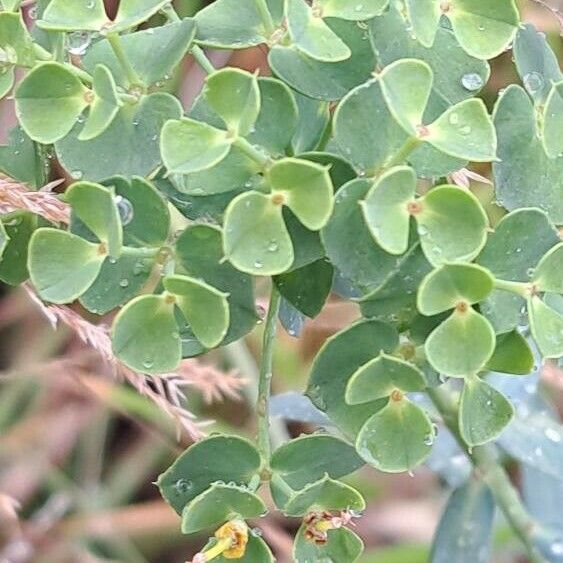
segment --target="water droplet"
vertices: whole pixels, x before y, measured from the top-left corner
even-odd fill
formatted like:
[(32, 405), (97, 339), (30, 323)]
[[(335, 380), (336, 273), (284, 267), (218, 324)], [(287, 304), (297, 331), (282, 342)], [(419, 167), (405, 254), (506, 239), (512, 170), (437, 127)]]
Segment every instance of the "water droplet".
[(361, 12), (364, 8), (364, 5), (362, 4), (357, 4), (355, 7), (355, 11), (357, 12)]
[(452, 125), (458, 125), (459, 121), (459, 115), (456, 113), (454, 112), (450, 114), (449, 119), (449, 123)]
[(531, 268), (528, 268), (526, 272), (527, 275), (530, 279), (534, 274), (535, 270), (532, 266)]
[(129, 285), (129, 280), (125, 279), (120, 280), (119, 285), (123, 288), (127, 288)]
[(67, 35), (67, 51), (72, 55), (83, 56), (86, 52), (91, 42), (92, 36), (90, 32), (84, 31), (76, 31)]
[(256, 527), (250, 530), (252, 535), (255, 537), (261, 537), (262, 535), (263, 534), (261, 529)]
[(80, 170), (73, 170), (75, 171), (71, 171), (71, 177), (76, 180), (80, 180), (83, 176), (83, 172)]
[(150, 369), (153, 367), (154, 363), (152, 360), (148, 359), (143, 362), (143, 367), (146, 369)]
[(254, 263), (254, 267), (257, 269), (261, 269), (263, 267), (263, 263), (261, 261), (257, 260)]
[(459, 131), (460, 131), (461, 134), (465, 136), (469, 135), (472, 131), (472, 130), (471, 126), (467, 125), (460, 127)]
[(541, 90), (544, 84), (544, 80), (542, 76), (537, 72), (534, 71), (529, 73), (524, 76), (523, 81), (525, 87), (528, 92), (532, 95), (536, 93)]
[(550, 548), (551, 552), (555, 555), (563, 555), (563, 540), (556, 540), (551, 544)]
[(114, 199), (117, 206), (121, 222), (123, 226), (127, 225), (132, 221), (134, 214), (134, 210), (131, 202), (127, 199), (117, 194)]
[(556, 430), (552, 428), (546, 428), (544, 432), (545, 436), (551, 441), (555, 443), (560, 443), (562, 439), (560, 433)]
[(273, 240), (269, 243), (268, 247), (268, 251), (274, 253), (278, 251), (279, 247), (277, 241)]
[(428, 446), (432, 446), (434, 444), (435, 438), (433, 433), (429, 433), (425, 438), (424, 441), (424, 445)]
[(31, 6), (28, 11), (28, 15), (31, 20), (35, 20), (37, 17), (37, 5), (35, 4)]
[(193, 484), (191, 481), (184, 479), (179, 479), (174, 483), (173, 487), (176, 491), (177, 493), (181, 494), (186, 493), (193, 488)]
[(461, 81), (463, 88), (471, 92), (479, 91), (483, 86), (484, 82), (483, 78), (477, 73), (468, 73), (463, 75)]

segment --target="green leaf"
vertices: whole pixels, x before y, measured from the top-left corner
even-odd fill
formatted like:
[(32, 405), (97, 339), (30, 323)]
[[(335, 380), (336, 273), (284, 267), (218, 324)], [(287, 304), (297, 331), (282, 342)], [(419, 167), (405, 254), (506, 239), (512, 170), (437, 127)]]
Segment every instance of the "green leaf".
[(229, 326), (229, 309), (227, 299), (228, 294), (221, 292), (208, 284), (193, 278), (178, 275), (164, 277), (163, 284), (165, 289), (176, 296), (176, 304), (182, 312), (198, 340), (206, 347), (213, 348), (221, 342), (226, 334)]
[(413, 28), (414, 35), (422, 45), (428, 48), (433, 45), (441, 15), (440, 5), (438, 1), (434, 0), (406, 0), (406, 7), (408, 11), (408, 16)]
[(424, 277), (431, 271), (432, 267), (426, 259), (419, 243), (415, 243), (403, 256), (399, 258), (396, 266), (382, 282), (371, 292), (365, 295), (359, 302), (363, 317), (374, 318), (388, 322), (397, 322), (401, 327), (409, 324), (417, 315), (416, 301), (418, 288)]
[(162, 295), (142, 295), (129, 302), (116, 316), (112, 329), (112, 341), (114, 353), (125, 364), (132, 369), (143, 373), (154, 374), (172, 371), (177, 368), (181, 358), (181, 348), (177, 325), (174, 316), (174, 300)]
[(240, 485), (247, 485), (260, 468), (261, 462), (260, 456), (254, 445), (247, 439), (237, 436), (231, 436), (222, 434), (207, 437), (191, 446), (177, 458), (174, 462), (164, 473), (159, 476), (157, 484), (164, 499), (180, 514), (186, 504), (210, 487), (212, 483), (221, 481), (226, 482), (234, 482)]
[(271, 196), (252, 191), (241, 194), (232, 200), (225, 213), (224, 226), (224, 249), (225, 255), (238, 270), (254, 275), (273, 275), (282, 273), (290, 268), (293, 262), (294, 256), (292, 244), (282, 216), (282, 206), (274, 203)]
[(397, 154), (408, 138), (407, 134), (391, 113), (382, 92), (382, 81), (373, 79), (350, 91), (342, 100), (335, 111), (333, 126), (335, 143), (341, 153), (357, 170), (368, 174), (379, 172), (381, 168)]
[(547, 100), (545, 110), (543, 122), (543, 139), (545, 148), (548, 156), (553, 159), (563, 155), (563, 140), (560, 133), (563, 128), (563, 81), (553, 85)]
[(534, 358), (533, 353), (525, 338), (517, 331), (514, 330), (513, 331), (503, 334), (497, 336), (496, 348), (493, 355), (487, 364), (487, 369), (493, 371), (504, 373), (519, 375), (527, 375), (533, 370), (534, 364)]
[[(451, 30), (439, 27), (432, 47), (425, 47), (412, 36), (412, 29), (409, 23), (395, 6), (391, 6), (383, 16), (371, 20), (370, 24), (371, 40), (381, 65), (386, 66), (400, 59), (418, 59), (427, 63), (432, 70), (434, 78), (429, 102), (423, 120), (417, 124), (432, 122), (449, 107), (474, 95), (486, 84), (490, 75), (490, 69), (488, 64), (467, 54), (460, 46)], [(413, 9), (425, 3), (417, 0), (411, 4)]]
[(496, 196), (499, 203), (509, 210), (525, 207), (538, 207), (547, 213), (552, 221), (557, 224), (563, 223), (563, 184), (559, 181), (563, 173), (563, 157), (552, 159), (548, 158), (536, 128), (536, 115), (534, 107), (525, 91), (519, 85), (511, 85), (506, 89), (497, 102), (493, 116), (498, 135), (499, 145), (498, 157), (502, 160), (493, 164)]
[(332, 213), (333, 207), (333, 186), (327, 167), (309, 161), (293, 158), (285, 158), (274, 162), (268, 171), (267, 181), (272, 190), (272, 197), (283, 196), (284, 204), (288, 206), (302, 223), (310, 230), (319, 230), (326, 225)]
[(297, 49), (313, 59), (324, 62), (338, 62), (348, 59), (351, 55), (350, 49), (331, 28), (326, 25), (321, 16), (315, 12), (304, 0), (285, 0), (285, 14), (290, 38)]
[[(193, 42), (195, 34), (195, 23), (193, 19), (186, 18), (182, 21), (123, 35), (120, 39), (123, 50), (132, 67), (143, 84), (148, 86), (159, 82), (170, 76), (181, 61)], [(119, 85), (128, 86), (129, 82), (108, 40), (102, 40), (93, 44), (82, 59), (85, 69), (92, 73), (98, 64), (102, 64), (108, 67), (116, 81)]]
[(21, 126), (32, 139), (43, 144), (50, 144), (61, 139), (67, 135), (75, 124), (77, 119), (88, 104), (87, 98), (88, 90), (73, 73), (59, 63), (49, 62), (40, 65), (31, 70), (18, 86), (15, 93), (17, 115)]
[(528, 309), (531, 329), (533, 337), (539, 348), (541, 353), (544, 358), (558, 358), (563, 356), (563, 315), (553, 308), (549, 306), (537, 296), (532, 296), (528, 303)]
[(148, 19), (168, 3), (168, 0), (121, 0), (116, 17), (110, 28), (112, 32), (119, 32), (127, 30), (140, 24)]
[(390, 399), (387, 406), (368, 419), (357, 436), (356, 447), (361, 457), (369, 464), (382, 471), (392, 473), (398, 473), (411, 470), (424, 461), (430, 454), (435, 437), (435, 431), (431, 422), (426, 413), (419, 407), (402, 396), (400, 400)]
[(471, 447), (481, 445), (491, 441), (498, 437), (514, 416), (514, 410), (512, 405), (505, 396), (475, 375), (474, 375), (470, 377), (466, 377), (460, 403), (459, 418), (460, 433), (466, 444)]
[(390, 0), (368, 0), (362, 3), (354, 3), (347, 0), (319, 0), (318, 5), (322, 11), (322, 17), (332, 17), (355, 21), (361, 21), (370, 19), (376, 16), (380, 16), (388, 6)]
[(298, 110), (298, 119), (295, 132), (292, 139), (292, 147), (295, 154), (300, 154), (306, 151), (310, 151), (315, 150), (318, 146), (322, 136), (326, 129), (330, 120), (329, 103), (316, 100), (295, 92), (294, 95)]
[(112, 75), (108, 68), (103, 65), (97, 65), (94, 71), (93, 80), (93, 89), (95, 96), (90, 109), (84, 128), (78, 136), (78, 140), (82, 141), (91, 139), (103, 133), (109, 126), (117, 114), (120, 108), (123, 104), (119, 98), (116, 85)]
[(305, 266), (284, 274), (278, 275), (274, 279), (277, 288), (284, 298), (288, 301), (298, 310), (309, 318), (315, 318), (321, 311), (331, 291), (334, 269), (327, 260), (321, 259)]
[(30, 67), (34, 65), (36, 60), (32, 39), (23, 20), (21, 13), (0, 12), (0, 50), (6, 58), (3, 62)]
[(142, 178), (134, 176), (128, 180), (121, 176), (117, 176), (104, 181), (104, 185), (114, 189), (116, 202), (120, 216), (123, 232), (124, 245), (136, 247), (159, 247), (166, 242), (170, 231), (170, 213), (166, 203), (161, 195), (149, 182)]
[(450, 108), (428, 127), (428, 135), (422, 139), (446, 154), (458, 158), (478, 162), (496, 161), (497, 139), (494, 127), (483, 101), (479, 99), (473, 98), (461, 102)]
[(246, 519), (259, 517), (266, 513), (267, 509), (262, 500), (256, 495), (245, 488), (224, 484), (215, 483), (209, 488), (187, 504), (182, 513), (182, 532), (186, 534), (194, 533), (207, 528), (221, 524), (234, 518)]
[(540, 291), (546, 292), (563, 293), (563, 243), (559, 243), (547, 252), (540, 261), (534, 273), (533, 278), (534, 283)]
[(425, 390), (426, 383), (423, 373), (414, 365), (399, 358), (397, 358), (380, 352), (380, 355), (360, 367), (352, 376), (347, 384), (345, 400), (350, 405), (361, 404), (375, 400), (388, 397), (397, 389), (406, 393)]
[(0, 280), (8, 284), (15, 286), (20, 284), (26, 280), (29, 276), (27, 265), (29, 241), (37, 225), (37, 217), (29, 213), (21, 213), (14, 216), (4, 216), (2, 224), (8, 238), (0, 263)]
[(256, 325), (258, 318), (256, 311), (251, 277), (237, 270), (227, 262), (223, 261), (222, 235), (218, 228), (210, 225), (199, 224), (190, 226), (181, 234), (176, 243), (176, 259), (181, 268), (189, 275), (203, 280), (207, 283), (221, 291), (231, 293), (228, 300), (229, 310), (230, 326), (222, 345), (237, 340), (252, 330)]
[(390, 169), (383, 173), (369, 191), (364, 201), (360, 202), (366, 223), (375, 240), (383, 250), (392, 254), (403, 254), (408, 249), (410, 216), (408, 204), (414, 199), (417, 179), (414, 169), (402, 166)]
[[(258, 80), (261, 101), (259, 114), (255, 124), (254, 131), (247, 136), (248, 141), (263, 148), (272, 155), (284, 156), (290, 144), (299, 123), (297, 106), (293, 92), (281, 81), (273, 78), (261, 77)], [(298, 154), (304, 151), (294, 151)], [(279, 127), (282, 122), (284, 127)]]
[(505, 50), (513, 40), (520, 24), (519, 14), (514, 0), (502, 0), (492, 3), (485, 3), (480, 0), (451, 0), (451, 9), (446, 15), (450, 19), (453, 29), (460, 44), (468, 53), (477, 58), (486, 59), (494, 58)]
[(365, 320), (357, 323), (328, 339), (318, 354), (313, 364), (307, 389), (307, 394), (318, 408), (326, 413), (335, 424), (348, 436), (354, 436), (368, 418), (385, 405), (385, 401), (373, 401), (364, 405), (352, 406), (347, 404), (344, 399), (346, 386), (352, 375), (363, 365), (381, 352), (392, 353), (399, 345), (397, 331), (389, 325), (381, 322)]
[(486, 269), (474, 264), (448, 264), (433, 271), (424, 279), (419, 289), (417, 302), (418, 310), (423, 314), (429, 316), (437, 314), (456, 307), (462, 301), (469, 304), (475, 304), (484, 300), (493, 291), (494, 279)]
[(221, 49), (240, 49), (267, 42), (268, 38), (259, 13), (254, 2), (246, 2), (242, 3), (238, 0), (218, 0), (198, 12), (195, 17), (197, 25), (197, 39), (199, 43)]
[(99, 136), (89, 141), (77, 141), (81, 127), (78, 123), (68, 136), (56, 143), (56, 149), (59, 160), (70, 175), (78, 179), (97, 181), (120, 175), (127, 177), (136, 176), (146, 176), (157, 168), (161, 162), (159, 146), (159, 136), (164, 123), (171, 119), (179, 119), (182, 113), (182, 108), (177, 98), (165, 93), (155, 93), (147, 96), (143, 96), (138, 104), (125, 104), (120, 110), (111, 125)]
[(347, 59), (338, 63), (322, 62), (309, 57), (293, 46), (287, 47), (275, 44), (270, 51), (268, 59), (272, 71), (291, 87), (305, 95), (317, 99), (329, 101), (334, 101), (342, 98), (353, 88), (369, 79), (375, 67), (375, 56), (370, 44), (366, 39), (366, 32), (357, 26), (356, 22), (349, 22), (342, 20), (335, 19), (325, 22), (346, 44), (350, 48), (352, 55)]
[(28, 264), (31, 280), (41, 298), (54, 303), (68, 303), (74, 301), (88, 289), (96, 278), (107, 255), (100, 251), (100, 245), (89, 242), (68, 232), (50, 228), (42, 228), (34, 232), (29, 244)]
[(544, 33), (539, 31), (531, 24), (522, 24), (519, 29), (514, 42), (513, 49), (514, 58), (518, 72), (528, 92), (537, 105), (544, 105), (552, 88), (552, 84), (560, 81), (563, 77), (557, 57), (551, 48)]
[(123, 236), (119, 213), (115, 199), (111, 191), (101, 185), (88, 182), (76, 182), (65, 193), (65, 199), (71, 206), (73, 212), (101, 242), (107, 244), (108, 253), (113, 258), (117, 258), (121, 252)]
[(231, 149), (232, 139), (228, 139), (228, 133), (205, 124), (188, 118), (183, 118), (179, 120), (171, 120), (164, 125), (161, 135), (161, 151), (163, 162), (169, 172), (187, 174), (208, 169), (221, 162), (227, 155)]
[[(242, 70), (233, 68), (226, 68), (215, 72), (207, 77), (203, 93), (207, 102), (214, 112), (221, 118), (229, 132), (235, 135), (246, 136), (252, 131), (260, 112), (260, 93), (257, 76)], [(224, 92), (230, 92), (227, 97)]]
[(490, 554), (496, 505), (490, 489), (482, 480), (469, 478), (464, 485), (453, 492), (442, 516), (433, 543), (430, 559), (431, 563), (448, 563), (452, 561), (459, 563), (475, 563), (476, 553), (480, 558), (483, 553), (483, 561), (489, 559)]
[(495, 334), (489, 322), (482, 316), (470, 307), (458, 307), (451, 316), (436, 328), (427, 339), (425, 345), (426, 356), (429, 362), (437, 372), (451, 377), (464, 377), (478, 372), (483, 369), (494, 353), (495, 345)]
[(11, 90), (15, 82), (15, 73), (14, 68), (0, 68), (0, 99), (4, 98)]
[(417, 129), (423, 122), (423, 117), (432, 90), (433, 74), (429, 65), (421, 60), (411, 59), (403, 59), (395, 62), (387, 66), (379, 76), (382, 92), (388, 107), (393, 116), (408, 134), (412, 136), (417, 136)]
[(135, 252), (131, 253), (132, 249), (124, 248), (120, 257), (116, 259), (105, 260), (95, 281), (80, 298), (80, 303), (88, 310), (99, 315), (103, 315), (124, 304), (139, 294), (147, 282), (155, 264), (155, 257), (144, 257)]
[[(249, 535), (248, 542), (243, 556), (237, 559), (238, 563), (275, 563), (275, 560), (268, 546), (264, 540), (251, 531)], [(218, 563), (229, 563), (233, 560), (221, 555), (213, 559)]]
[(42, 29), (64, 31), (84, 30), (97, 31), (109, 22), (108, 18), (105, 12), (103, 0), (92, 0), (89, 2), (69, 2), (66, 0), (52, 0), (43, 13), (41, 19), (37, 21), (37, 25)]
[(293, 552), (294, 561), (301, 563), (317, 563), (323, 561), (330, 561), (351, 563), (355, 563), (361, 555), (363, 550), (363, 542), (356, 534), (345, 527), (328, 531), (328, 541), (324, 544), (318, 544), (305, 537), (306, 526), (303, 524), (296, 534)]
[(307, 484), (293, 494), (283, 508), (283, 512), (288, 516), (302, 516), (311, 511), (321, 510), (332, 511), (347, 510), (347, 509), (359, 511), (364, 510), (365, 506), (365, 501), (358, 491), (348, 485), (330, 478), (327, 474), (319, 480), (315, 482)]
[(322, 230), (321, 235), (327, 254), (333, 265), (341, 271), (343, 275), (364, 291), (368, 292), (374, 290), (381, 285), (390, 274), (395, 270), (397, 258), (387, 253), (375, 243), (363, 217), (359, 202), (363, 200), (373, 184), (369, 180), (358, 179), (345, 184), (336, 194), (333, 214), (327, 226)]
[[(282, 479), (284, 483), (292, 489), (298, 491), (308, 484), (315, 482), (327, 475), (334, 480), (354, 472), (363, 465), (363, 461), (358, 456), (353, 446), (341, 439), (334, 436), (317, 434), (298, 437), (279, 447), (272, 456), (270, 466), (276, 478)], [(276, 487), (276, 480), (271, 481), (271, 490), (277, 506), (283, 508), (288, 499), (285, 488)], [(303, 459), (309, 459), (310, 463), (303, 464)]]
[(479, 201), (471, 192), (452, 186), (440, 186), (433, 189), (420, 199), (421, 211), (415, 215), (422, 247), (427, 258), (433, 265), (438, 266), (447, 262), (464, 262), (473, 260), (479, 253), (486, 243), (488, 219)]

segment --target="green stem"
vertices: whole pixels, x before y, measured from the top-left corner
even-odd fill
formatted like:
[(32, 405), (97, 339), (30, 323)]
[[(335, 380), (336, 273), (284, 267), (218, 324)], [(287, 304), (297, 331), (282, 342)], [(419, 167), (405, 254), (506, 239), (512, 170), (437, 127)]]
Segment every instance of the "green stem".
[(533, 540), (534, 533), (537, 531), (538, 525), (527, 512), (516, 489), (512, 484), (508, 475), (498, 460), (498, 453), (494, 445), (479, 446), (471, 449), (464, 442), (460, 433), (458, 419), (458, 406), (452, 395), (442, 388), (428, 388), (427, 393), (441, 415), (445, 424), (452, 433), (461, 447), (478, 471), (479, 475), (489, 487), (497, 504), (502, 511), (506, 519), (527, 550), (531, 563), (547, 563), (535, 546)]
[(262, 356), (260, 365), (258, 391), (257, 408), (256, 408), (258, 420), (258, 446), (264, 461), (266, 467), (268, 467), (271, 454), (270, 429), (270, 412), (269, 408), (273, 362), (273, 356), (274, 346), (277, 329), (277, 321), (281, 300), (281, 296), (273, 284), (272, 286), (269, 307), (265, 323), (263, 339)]
[(385, 168), (391, 168), (395, 166), (400, 165), (405, 163), (408, 157), (413, 151), (421, 142), (420, 138), (414, 137), (409, 137), (407, 140), (395, 155), (385, 164)]
[(216, 69), (208, 58), (203, 50), (196, 44), (194, 44), (191, 49), (191, 53), (196, 61), (204, 71), (208, 74), (214, 73)]
[(239, 137), (235, 140), (234, 145), (247, 155), (251, 159), (261, 166), (261, 167), (265, 168), (269, 165), (271, 161), (269, 157), (262, 152), (257, 149), (250, 143), (246, 139)]
[(259, 14), (265, 29), (267, 36), (269, 37), (273, 34), (275, 30), (275, 26), (272, 17), (265, 0), (254, 0), (255, 6)]
[(518, 295), (526, 299), (529, 295), (529, 285), (523, 282), (518, 282), (510, 281), (495, 279), (494, 283), (494, 287), (497, 289), (507, 291)]
[(123, 49), (119, 34), (116, 32), (107, 33), (107, 38), (115, 55), (119, 62), (131, 86), (142, 86), (142, 81), (132, 66)]
[(169, 22), (178, 22), (182, 20), (179, 16), (171, 3), (164, 5), (160, 10), (160, 12), (167, 18)]

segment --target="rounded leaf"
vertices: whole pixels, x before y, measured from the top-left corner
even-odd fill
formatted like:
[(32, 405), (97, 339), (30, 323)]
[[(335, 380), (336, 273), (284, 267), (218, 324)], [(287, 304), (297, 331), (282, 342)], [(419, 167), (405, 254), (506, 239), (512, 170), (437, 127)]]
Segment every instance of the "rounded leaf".
[(324, 477), (317, 481), (304, 486), (293, 494), (283, 508), (283, 512), (289, 516), (302, 516), (311, 511), (337, 511), (349, 509), (359, 511), (364, 510), (365, 506), (365, 501), (358, 491), (348, 485), (330, 478), (327, 474)]
[(245, 488), (234, 485), (215, 483), (187, 504), (182, 512), (182, 523), (181, 528), (183, 533), (190, 534), (221, 524), (235, 518), (244, 519), (256, 518), (264, 515), (267, 509), (262, 500), (256, 495)]
[(533, 278), (533, 282), (540, 291), (559, 293), (563, 293), (563, 243), (560, 243), (547, 252), (540, 261), (534, 272)]
[(514, 330), (497, 336), (496, 347), (493, 355), (487, 364), (487, 369), (492, 371), (510, 374), (521, 375), (526, 375), (531, 373), (534, 367), (534, 355), (526, 339), (518, 331)]
[(325, 226), (331, 216), (333, 207), (333, 187), (328, 168), (320, 164), (295, 158), (286, 158), (277, 161), (269, 168), (267, 179), (275, 199), (276, 194), (282, 195), (284, 202), (307, 228), (311, 230), (318, 230)]
[(453, 186), (440, 186), (428, 192), (420, 201), (421, 205), (421, 212), (415, 215), (418, 225), (418, 230), (422, 247), (427, 258), (435, 267), (448, 262), (468, 262), (474, 259), (486, 243), (488, 219), (480, 203), (474, 195), (469, 192)]
[(367, 20), (382, 14), (389, 4), (389, 0), (367, 0), (361, 3), (355, 3), (348, 0), (318, 0), (317, 4), (320, 8), (322, 12), (322, 17), (332, 17), (355, 21), (360, 21)]
[(544, 358), (560, 358), (563, 354), (563, 314), (548, 305), (537, 296), (532, 296), (528, 303), (528, 309), (531, 331), (541, 353)]
[(414, 365), (399, 358), (380, 353), (380, 355), (362, 366), (354, 373), (347, 384), (345, 400), (350, 405), (361, 404), (390, 396), (395, 389), (405, 392), (423, 391), (426, 387), (426, 381), (423, 373)]
[(28, 266), (31, 280), (42, 299), (55, 303), (70, 303), (84, 293), (92, 284), (98, 275), (106, 256), (99, 244), (94, 244), (68, 232), (50, 228), (37, 229), (31, 238), (29, 245)]
[(176, 275), (164, 277), (163, 284), (165, 289), (176, 297), (176, 304), (188, 322), (191, 329), (197, 338), (205, 347), (212, 348), (216, 346), (223, 340), (229, 326), (229, 310), (227, 298), (228, 295), (199, 280), (185, 276)]
[(67, 31), (82, 30), (99, 31), (109, 20), (105, 12), (104, 4), (104, 0), (91, 0), (87, 2), (68, 2), (68, 0), (52, 0), (47, 6), (41, 18), (37, 23), (38, 27), (48, 30)]
[(113, 258), (117, 258), (121, 252), (123, 236), (119, 212), (113, 194), (109, 189), (98, 184), (87, 182), (76, 182), (65, 193), (65, 200), (71, 205), (73, 213), (99, 240), (107, 245), (108, 252)]
[(459, 418), (460, 433), (466, 444), (471, 447), (481, 445), (491, 441), (498, 437), (514, 416), (514, 408), (505, 396), (477, 376), (472, 376), (465, 379), (460, 403)]
[(215, 72), (207, 77), (203, 92), (204, 97), (211, 108), (222, 120), (230, 132), (243, 137), (247, 136), (253, 129), (260, 111), (260, 93), (257, 76), (242, 70), (233, 68), (226, 68)]
[(210, 487), (212, 483), (221, 481), (226, 482), (234, 482), (240, 485), (247, 485), (260, 468), (261, 462), (260, 456), (255, 446), (247, 439), (237, 436), (231, 436), (222, 434), (209, 436), (194, 444), (181, 454), (167, 470), (159, 476), (157, 484), (164, 499), (180, 514), (186, 504)]
[(356, 445), (359, 454), (367, 463), (384, 472), (395, 473), (410, 471), (425, 460), (430, 454), (435, 437), (435, 430), (427, 414), (419, 407), (403, 397), (399, 400), (390, 399), (387, 406), (368, 419), (357, 436)]
[(294, 561), (301, 563), (315, 563), (323, 561), (330, 561), (351, 563), (355, 563), (361, 555), (364, 547), (361, 539), (352, 531), (344, 527), (328, 531), (328, 542), (321, 544), (316, 543), (305, 536), (306, 526), (303, 524), (296, 534), (293, 552)]
[(129, 302), (116, 316), (112, 329), (112, 339), (113, 351), (122, 362), (132, 369), (144, 373), (154, 374), (172, 371), (178, 367), (181, 359), (181, 348), (177, 325), (174, 316), (174, 301), (164, 296), (158, 295), (142, 295)]
[(472, 308), (466, 306), (453, 312), (451, 316), (438, 326), (430, 335), (426, 341), (425, 346), (426, 355), (429, 362), (437, 372), (450, 377), (464, 377), (481, 371), (493, 355), (495, 347), (495, 334), (489, 322)]
[(17, 117), (22, 127), (32, 139), (43, 144), (51, 144), (65, 137), (72, 129), (81, 113), (88, 104), (87, 98), (88, 90), (74, 74), (59, 63), (49, 62), (39, 65), (29, 72), (19, 85), (15, 93)]
[(225, 255), (234, 266), (241, 271), (255, 275), (273, 275), (282, 273), (291, 267), (294, 257), (293, 247), (282, 214), (282, 206), (273, 202), (271, 196), (252, 191), (241, 194), (231, 201), (225, 213), (224, 224), (224, 249)]
[(324, 62), (336, 62), (348, 59), (351, 54), (349, 47), (326, 24), (320, 15), (315, 13), (313, 9), (303, 0), (285, 0), (285, 13), (289, 34), (293, 44), (297, 49), (313, 59)]
[(208, 169), (222, 161), (228, 154), (231, 149), (232, 139), (229, 139), (226, 132), (201, 122), (186, 118), (168, 121), (162, 129), (160, 146), (163, 163), (170, 173), (188, 174)]
[(563, 129), (563, 81), (553, 85), (547, 100), (544, 112), (543, 127), (543, 139), (545, 148), (547, 153), (550, 158), (557, 158), (563, 154), (563, 139), (560, 133)]
[(379, 177), (361, 204), (366, 223), (373, 237), (383, 250), (392, 254), (403, 254), (408, 248), (409, 238), (410, 214), (408, 210), (408, 203), (414, 199), (417, 179), (414, 170), (408, 167), (396, 167), (387, 171)]
[(428, 274), (421, 284), (418, 292), (417, 303), (418, 310), (424, 315), (431, 316), (453, 308), (461, 302), (472, 304), (479, 303), (489, 296), (493, 289), (494, 279), (486, 268), (473, 264), (447, 264)]

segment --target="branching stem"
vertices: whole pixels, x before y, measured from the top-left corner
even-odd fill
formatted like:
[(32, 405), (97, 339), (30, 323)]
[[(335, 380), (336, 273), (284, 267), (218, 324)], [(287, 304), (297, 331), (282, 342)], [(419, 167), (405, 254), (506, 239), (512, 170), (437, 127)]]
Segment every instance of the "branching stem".
[(479, 446), (469, 449), (461, 437), (458, 421), (458, 406), (452, 395), (442, 388), (432, 388), (427, 391), (430, 398), (443, 418), (444, 422), (475, 467), (483, 480), (489, 487), (497, 504), (502, 511), (506, 519), (525, 547), (532, 563), (547, 563), (534, 544), (533, 537), (537, 531), (538, 525), (527, 512), (516, 489), (512, 484), (506, 472), (498, 460), (498, 454), (496, 449), (493, 445)]
[(264, 329), (262, 354), (259, 377), (257, 406), (256, 410), (258, 419), (258, 447), (267, 468), (271, 454), (270, 429), (270, 400), (271, 384), (273, 364), (273, 355), (275, 340), (277, 329), (277, 321), (281, 300), (281, 296), (273, 284), (272, 287), (270, 301)]
[(115, 55), (119, 62), (131, 86), (138, 86), (142, 85), (142, 81), (133, 67), (123, 49), (119, 34), (115, 32), (111, 32), (106, 36), (109, 42)]

